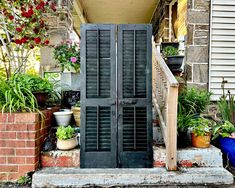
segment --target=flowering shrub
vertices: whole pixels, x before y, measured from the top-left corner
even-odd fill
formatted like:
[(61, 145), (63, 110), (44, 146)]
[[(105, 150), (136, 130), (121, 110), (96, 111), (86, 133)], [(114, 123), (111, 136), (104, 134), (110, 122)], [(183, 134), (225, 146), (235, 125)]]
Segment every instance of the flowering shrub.
[(6, 68), (8, 79), (12, 71), (15, 72), (20, 72), (22, 68), (27, 60), (27, 58), (34, 47), (38, 47), (49, 44), (49, 41), (47, 32), (48, 28), (44, 16), (45, 13), (52, 13), (56, 11), (56, 5), (54, 1), (50, 0), (1, 0), (0, 3), (0, 48), (1, 52), (0, 59), (4, 64), (5, 70)]
[(64, 71), (66, 69), (70, 71), (72, 67), (77, 72), (79, 72), (80, 68), (80, 49), (78, 44), (70, 41), (65, 41), (67, 42), (62, 42), (62, 43), (56, 46), (55, 45), (54, 53), (54, 57), (60, 65), (62, 71)]

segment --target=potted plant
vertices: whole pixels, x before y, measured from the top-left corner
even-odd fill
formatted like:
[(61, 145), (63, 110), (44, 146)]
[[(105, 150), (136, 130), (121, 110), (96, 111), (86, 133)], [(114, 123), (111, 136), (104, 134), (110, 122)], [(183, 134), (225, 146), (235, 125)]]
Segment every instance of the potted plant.
[(18, 82), (23, 86), (32, 92), (36, 98), (37, 102), (39, 107), (45, 107), (45, 104), (47, 100), (48, 96), (53, 90), (53, 84), (49, 82), (49, 80), (40, 77), (36, 75), (24, 74), (19, 74), (15, 75), (17, 82)]
[(234, 125), (230, 122), (229, 121), (225, 121), (222, 123), (218, 123), (213, 129), (213, 140), (217, 138), (219, 139), (219, 143), (221, 151), (226, 155), (229, 160), (230, 164), (235, 167), (235, 129)]
[(210, 146), (211, 136), (211, 128), (213, 124), (213, 122), (209, 120), (202, 117), (198, 117), (200, 118), (193, 119), (192, 122), (193, 126), (192, 131), (192, 146), (199, 148), (208, 148)]
[(183, 63), (184, 56), (183, 55), (179, 55), (178, 49), (172, 46), (168, 46), (163, 49), (163, 54), (166, 60), (166, 62), (169, 68), (173, 73), (177, 72), (182, 71), (181, 68), (181, 67)]
[(55, 117), (57, 124), (57, 125), (62, 126), (68, 126), (71, 120), (73, 112), (69, 110), (66, 109), (66, 110), (55, 112), (53, 114)]
[(73, 42), (69, 40), (65, 41), (63, 41), (58, 45), (54, 47), (53, 55), (54, 53), (54, 58), (58, 63), (61, 69), (61, 83), (62, 87), (65, 86), (67, 87), (61, 89), (65, 90), (69, 90), (76, 91), (80, 90), (80, 52), (79, 43)]
[(78, 144), (77, 135), (75, 133), (74, 127), (73, 129), (70, 125), (66, 127), (62, 126), (59, 126), (57, 129), (56, 135), (57, 137), (57, 148), (61, 150), (69, 150), (75, 148)]
[(72, 107), (73, 115), (77, 126), (80, 127), (80, 101), (78, 101), (75, 106)]

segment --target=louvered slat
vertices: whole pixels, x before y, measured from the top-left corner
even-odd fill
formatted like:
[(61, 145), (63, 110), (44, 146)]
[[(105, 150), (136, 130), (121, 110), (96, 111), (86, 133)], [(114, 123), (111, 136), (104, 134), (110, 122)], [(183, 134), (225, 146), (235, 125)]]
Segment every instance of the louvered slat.
[(86, 147), (86, 152), (97, 151), (110, 151), (111, 147), (111, 128), (110, 107), (87, 107), (86, 110), (86, 139), (85, 143)]

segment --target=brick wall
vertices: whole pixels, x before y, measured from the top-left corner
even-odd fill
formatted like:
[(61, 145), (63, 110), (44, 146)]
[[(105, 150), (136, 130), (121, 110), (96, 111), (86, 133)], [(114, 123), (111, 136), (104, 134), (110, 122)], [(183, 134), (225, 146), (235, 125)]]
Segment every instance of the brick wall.
[(210, 12), (209, 14), (210, 6), (210, 0), (188, 0), (187, 26), (187, 35), (186, 54), (186, 58), (185, 56), (187, 67), (186, 65), (187, 71), (187, 77), (188, 83), (192, 83), (190, 84), (200, 86), (207, 88), (208, 78), (208, 74), (209, 52), (209, 22)]
[(52, 115), (54, 110), (47, 110), (43, 111), (46, 118), (44, 123), (41, 123), (40, 117), (38, 113), (14, 113), (10, 114), (8, 113), (0, 114), (0, 181), (10, 181), (19, 179), (19, 177), (27, 174), (27, 172), (34, 171), (39, 167), (39, 160), (40, 148), (45, 138), (52, 123)]

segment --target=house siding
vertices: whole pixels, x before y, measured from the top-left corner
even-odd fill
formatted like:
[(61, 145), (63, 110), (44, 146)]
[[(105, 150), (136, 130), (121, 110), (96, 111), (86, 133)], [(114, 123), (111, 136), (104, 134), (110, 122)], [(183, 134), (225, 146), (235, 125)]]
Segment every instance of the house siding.
[(223, 89), (221, 87), (221, 83), (223, 79), (228, 82), (225, 85), (225, 94), (229, 90), (231, 94), (235, 94), (235, 10), (235, 1), (227, 0), (212, 0), (211, 11), (211, 38), (210, 44), (211, 42), (210, 55), (210, 60), (209, 67), (210, 65), (209, 80), (209, 90), (213, 93), (212, 100), (218, 100), (223, 93)]

